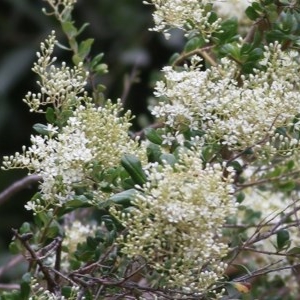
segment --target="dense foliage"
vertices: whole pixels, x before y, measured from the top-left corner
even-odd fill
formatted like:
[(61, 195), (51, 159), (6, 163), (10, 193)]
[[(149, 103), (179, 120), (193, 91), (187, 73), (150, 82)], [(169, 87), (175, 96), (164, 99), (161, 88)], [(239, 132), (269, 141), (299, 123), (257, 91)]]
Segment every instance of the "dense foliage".
[[(31, 112), (44, 114), (45, 122), (34, 125), (35, 135), (31, 135), (31, 145), (20, 152), (3, 158), (3, 170), (25, 168), (29, 173), (27, 179), (39, 182), (39, 192), (24, 206), (34, 215), (34, 221), (25, 223), (18, 229), (13, 229), (14, 237), (9, 250), (28, 262), (28, 269), (19, 282), (1, 293), (0, 299), (250, 299), (297, 299), (300, 289), (299, 175), (300, 105), (300, 58), (299, 53), (300, 3), (292, 0), (213, 1), (205, 0), (150, 0), (144, 3), (153, 7), (154, 27), (150, 30), (162, 32), (168, 40), (176, 29), (181, 29), (186, 39), (184, 49), (170, 58), (170, 64), (162, 69), (162, 79), (157, 81), (150, 110), (156, 122), (139, 132), (129, 132), (133, 117), (130, 111), (124, 111), (122, 99), (110, 100), (103, 97), (103, 86), (95, 79), (107, 73), (107, 66), (102, 62), (103, 54), (89, 55), (94, 39), (80, 39), (86, 25), (76, 28), (72, 15), (76, 0), (46, 0), (48, 6), (43, 10), (44, 14), (56, 18), (67, 38), (68, 46), (59, 42), (53, 30), (41, 44), (32, 70), (39, 76), (37, 92), (28, 92), (24, 99)], [(57, 62), (54, 52), (57, 47), (69, 51), (73, 64), (69, 66), (64, 62)]]

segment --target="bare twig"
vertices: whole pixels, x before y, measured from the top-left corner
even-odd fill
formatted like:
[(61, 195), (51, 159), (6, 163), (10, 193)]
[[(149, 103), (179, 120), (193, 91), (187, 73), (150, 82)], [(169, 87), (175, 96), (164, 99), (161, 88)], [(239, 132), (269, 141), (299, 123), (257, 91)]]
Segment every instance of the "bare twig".
[(285, 178), (289, 178), (289, 179), (293, 176), (298, 175), (300, 174), (300, 170), (297, 170), (292, 172), (284, 174), (283, 174), (279, 176), (263, 179), (257, 181), (246, 183), (240, 184), (236, 184), (237, 187), (240, 188), (239, 191), (243, 188), (251, 187), (252, 186), (256, 186), (267, 183), (274, 181), (276, 181), (281, 180)]
[(208, 46), (203, 48), (192, 50), (194, 51), (186, 52), (185, 52), (178, 57), (173, 63), (172, 65), (174, 66), (179, 65), (185, 61), (188, 58), (194, 55), (199, 55), (211, 65), (213, 66), (217, 66), (217, 62), (209, 55), (207, 51), (212, 50), (210, 49), (214, 46)]
[(37, 254), (32, 248), (29, 243), (28, 240), (22, 238), (22, 237), (18, 232), (16, 229), (12, 229), (13, 232), (15, 236), (22, 244), (29, 253), (32, 259), (35, 260), (39, 267), (40, 267), (41, 271), (45, 277), (45, 278), (47, 282), (48, 288), (50, 292), (55, 292), (56, 287), (57, 287), (55, 282), (49, 271), (47, 267), (45, 267), (41, 259)]
[[(261, 229), (262, 229), (267, 226), (271, 226), (271, 222), (278, 216), (289, 208), (293, 206), (295, 202), (291, 203), (293, 204), (288, 205), (285, 209), (274, 215), (271, 219), (266, 219), (269, 217), (267, 217), (260, 221), (260, 222), (256, 227), (256, 229), (252, 235), (240, 246), (239, 246), (232, 248), (230, 252), (232, 252), (233, 256), (228, 263), (230, 266), (233, 262), (245, 248), (258, 242), (259, 241), (264, 240), (268, 238), (273, 235), (277, 234), (282, 228), (279, 227), (284, 224), (284, 222), (290, 218), (295, 212), (296, 211), (300, 210), (300, 206), (296, 206), (292, 211), (285, 214), (284, 217), (279, 220), (279, 221), (272, 225), (272, 228), (266, 232), (261, 233)], [(288, 227), (287, 225), (286, 228)]]
[(136, 62), (129, 76), (126, 76), (124, 79), (124, 88), (122, 94), (121, 99), (123, 106), (124, 107), (129, 93), (132, 86), (135, 82), (137, 79), (138, 72), (137, 68), (138, 62)]
[(132, 135), (132, 138), (135, 138), (140, 137), (141, 139), (145, 138), (145, 129), (150, 128), (151, 128), (155, 129), (164, 127), (164, 124), (162, 123), (155, 123), (151, 125), (142, 130), (137, 132)]
[(265, 251), (263, 250), (257, 249), (250, 247), (245, 247), (242, 249), (247, 251), (259, 253), (269, 255), (281, 256), (288, 257), (298, 257), (299, 259), (300, 255), (300, 254), (285, 253), (269, 251)]
[(18, 284), (6, 284), (0, 283), (0, 290), (18, 290), (20, 289), (20, 285)]
[[(284, 270), (292, 269), (296, 267), (300, 266), (300, 264), (298, 264), (291, 266), (287, 266), (270, 269), (268, 268), (270, 267), (263, 268), (255, 271), (250, 274), (240, 277), (237, 279), (234, 280), (240, 282), (244, 281), (248, 281), (248, 280), (259, 276), (268, 274), (269, 273), (276, 272)], [(279, 263), (280, 261), (276, 262)]]
[(33, 184), (35, 184), (42, 181), (42, 177), (38, 175), (34, 174), (32, 174), (15, 182), (10, 186), (2, 192), (0, 194), (0, 205), (4, 203), (9, 199), (15, 194), (24, 189), (29, 187)]
[(0, 268), (0, 276), (1, 278), (2, 274), (8, 270), (13, 268), (15, 266), (19, 264), (20, 262), (25, 261), (23, 256), (20, 253), (19, 255), (12, 257), (5, 265)]
[(237, 159), (243, 155), (248, 151), (256, 146), (261, 145), (267, 142), (270, 137), (269, 131), (270, 132), (274, 126), (275, 129), (275, 123), (279, 116), (278, 114), (274, 119), (272, 123), (269, 128), (268, 133), (259, 141), (246, 148), (240, 152), (239, 152), (234, 156), (229, 159), (226, 164), (226, 166), (229, 166), (231, 162), (235, 161)]

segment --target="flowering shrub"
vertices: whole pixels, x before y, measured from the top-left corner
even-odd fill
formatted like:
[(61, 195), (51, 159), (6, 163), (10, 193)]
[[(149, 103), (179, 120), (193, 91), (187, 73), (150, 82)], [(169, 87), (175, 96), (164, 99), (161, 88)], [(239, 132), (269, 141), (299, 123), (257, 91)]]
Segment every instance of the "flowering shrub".
[[(34, 214), (33, 224), (26, 223), (18, 230), (13, 229), (14, 237), (9, 249), (14, 253), (23, 255), (29, 266), (16, 290), (1, 292), (2, 299), (249, 299), (246, 294), (263, 299), (295, 299), (300, 292), (299, 203), (299, 149), (300, 81), (299, 48), (300, 8), (297, 1), (281, 0), (277, 1), (261, 0), (246, 1), (152, 0), (143, 2), (154, 7), (154, 31), (161, 31), (169, 38), (172, 28), (182, 29), (187, 40), (182, 53), (176, 53), (162, 71), (163, 79), (157, 82), (154, 94), (158, 99), (150, 111), (156, 119), (155, 123), (142, 131), (129, 135), (131, 112), (123, 112), (121, 100), (107, 100), (101, 106), (94, 93), (88, 94), (86, 85), (91, 76), (102, 76), (107, 70), (100, 54), (91, 59), (89, 55), (93, 40), (77, 41), (84, 27), (76, 29), (71, 14), (76, 1), (46, 0), (50, 9), (42, 10), (48, 15), (56, 17), (66, 35), (74, 66), (56, 62), (54, 48), (60, 46), (53, 31), (41, 45), (33, 70), (39, 77), (37, 93), (28, 92), (24, 100), (32, 112), (45, 114), (45, 124), (35, 124), (34, 129), (38, 134), (31, 137), (31, 146), (14, 155), (4, 157), (3, 169), (26, 168), (29, 178), (39, 182), (39, 192), (24, 206)], [(238, 4), (235, 17), (231, 8)]]

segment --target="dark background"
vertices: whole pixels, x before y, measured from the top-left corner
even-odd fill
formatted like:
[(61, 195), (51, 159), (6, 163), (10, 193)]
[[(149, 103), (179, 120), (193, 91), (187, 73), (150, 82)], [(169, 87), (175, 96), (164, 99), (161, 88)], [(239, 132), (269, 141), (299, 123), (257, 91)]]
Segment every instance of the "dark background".
[[(95, 38), (91, 56), (101, 52), (105, 53), (104, 62), (108, 64), (109, 73), (101, 78), (101, 82), (106, 86), (105, 96), (114, 100), (121, 96), (124, 91), (124, 80), (134, 72), (138, 71), (139, 81), (132, 86), (125, 103), (125, 109), (131, 109), (137, 117), (134, 123), (133, 130), (137, 130), (151, 121), (151, 116), (147, 110), (148, 100), (152, 96), (154, 83), (162, 67), (166, 65), (172, 53), (181, 48), (183, 41), (181, 33), (171, 40), (167, 42), (162, 35), (148, 30), (153, 25), (152, 16), (152, 7), (143, 5), (141, 0), (79, 0), (74, 12), (74, 18), (78, 28), (87, 21), (90, 25), (78, 39), (83, 39), (91, 37)], [(28, 91), (37, 92), (38, 88), (36, 84), (37, 79), (31, 69), (36, 53), (39, 49), (39, 44), (54, 28), (61, 43), (65, 42), (63, 35), (55, 19), (44, 15), (41, 11), (41, 7), (47, 7), (46, 1), (38, 0), (0, 0), (0, 163), (3, 155), (10, 155), (21, 150), (22, 145), (29, 145), (30, 134), (34, 133), (32, 127), (36, 122), (45, 123), (43, 115), (29, 113), (28, 107), (21, 101)], [(17, 228), (25, 221), (31, 219), (31, 212), (24, 210), (24, 205), (36, 191), (36, 186), (30, 189), (24, 190), (13, 197), (0, 206), (0, 262), (7, 252), (7, 246), (11, 237), (11, 228)], [(26, 176), (26, 170), (16, 170), (4, 171), (0, 170), (0, 193), (8, 186), (20, 178)], [(61, 49), (57, 54), (59, 60), (69, 61), (71, 54)]]

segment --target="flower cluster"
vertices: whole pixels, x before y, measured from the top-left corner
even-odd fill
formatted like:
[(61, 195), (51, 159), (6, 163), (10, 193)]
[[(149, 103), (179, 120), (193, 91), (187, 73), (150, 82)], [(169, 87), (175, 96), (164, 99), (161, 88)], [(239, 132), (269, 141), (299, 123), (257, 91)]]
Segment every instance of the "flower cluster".
[(220, 0), (218, 1), (214, 1), (214, 9), (222, 18), (226, 19), (234, 17), (236, 17), (240, 23), (245, 22), (246, 16), (245, 17), (245, 12), (246, 8), (250, 5), (253, 0)]
[[(70, 288), (70, 292), (68, 297), (63, 296), (61, 295), (57, 295), (54, 293), (52, 293), (48, 290), (42, 285), (34, 278), (31, 278), (31, 286), (32, 296), (29, 297), (28, 300), (37, 300), (35, 299), (44, 300), (64, 300), (68, 299), (69, 300), (73, 300), (77, 299), (79, 288), (79, 286), (75, 285), (74, 285)], [(81, 298), (84, 300), (85, 298), (86, 297)]]
[[(158, 82), (156, 89), (156, 96), (166, 99), (155, 107), (152, 113), (170, 127), (181, 132), (184, 128), (199, 129), (205, 131), (207, 141), (218, 141), (232, 149), (241, 149), (269, 142), (266, 148), (270, 148), (270, 137), (275, 135), (276, 127), (293, 126), (293, 120), (300, 110), (299, 99), (300, 95), (299, 90), (299, 70), (298, 55), (295, 51), (283, 52), (279, 44), (271, 44), (265, 48), (264, 57), (260, 62), (261, 70), (254, 70), (254, 74), (246, 76), (241, 76), (241, 83), (235, 79), (238, 73), (238, 66), (224, 58), (220, 65), (204, 71), (194, 65), (190, 67), (186, 66), (183, 71), (177, 71), (170, 67), (164, 67), (165, 82)], [(289, 141), (293, 149), (299, 142), (290, 135)]]
[(70, 16), (71, 13), (74, 8), (74, 6), (77, 2), (77, 0), (45, 0), (53, 10), (52, 12), (46, 12), (48, 11), (44, 8), (41, 10), (47, 15), (55, 15), (57, 19), (63, 22), (64, 21), (69, 20)]
[(97, 228), (97, 226), (93, 225), (85, 225), (81, 222), (77, 220), (73, 221), (69, 226), (65, 226), (65, 237), (63, 241), (62, 245), (65, 249), (70, 255), (74, 253), (76, 251), (78, 243), (79, 244), (85, 242), (87, 237), (92, 235), (96, 233), (95, 232)]
[(80, 99), (79, 94), (83, 93), (88, 74), (84, 69), (82, 63), (72, 68), (69, 67), (63, 62), (61, 67), (56, 67), (54, 64), (56, 57), (52, 57), (56, 40), (55, 33), (54, 30), (45, 41), (41, 43), (40, 50), (37, 54), (38, 59), (32, 70), (40, 77), (38, 84), (41, 88), (41, 92), (36, 94), (29, 91), (24, 100), (24, 101), (30, 108), (30, 112), (43, 112), (41, 107), (50, 104), (56, 108), (69, 107), (80, 103)]
[(31, 173), (40, 174), (43, 180), (40, 187), (44, 204), (39, 205), (39, 198), (34, 202), (29, 202), (26, 207), (37, 211), (46, 207), (52, 204), (61, 205), (72, 198), (74, 194), (73, 184), (91, 184), (88, 178), (89, 173), (94, 161), (98, 161), (103, 169), (115, 166), (119, 163), (121, 156), (126, 153), (133, 153), (142, 158), (143, 154), (142, 150), (138, 150), (138, 143), (130, 138), (127, 133), (130, 125), (130, 113), (126, 113), (123, 117), (118, 117), (120, 110), (120, 103), (114, 104), (108, 102), (105, 107), (96, 107), (91, 103), (86, 103), (86, 106), (79, 106), (74, 112), (73, 116), (69, 118), (66, 125), (61, 130), (49, 124), (48, 129), (49, 135), (31, 137), (31, 145), (27, 150), (23, 146), (23, 153), (16, 153), (15, 156), (8, 157), (4, 157), (4, 167), (9, 169), (16, 168), (25, 168), (29, 169)]
[[(77, 246), (85, 242), (88, 236), (94, 236), (97, 229), (96, 224), (84, 224), (80, 221), (76, 220), (70, 224), (64, 226), (65, 234), (62, 244), (63, 250), (61, 254), (61, 270), (65, 272), (70, 271), (70, 260), (74, 259), (74, 254), (77, 249)], [(54, 266), (53, 262), (54, 258), (51, 256), (52, 263)]]
[[(70, 118), (67, 125), (63, 128), (61, 132), (54, 135), (36, 136), (31, 136), (31, 145), (27, 150), (23, 146), (23, 153), (16, 153), (15, 156), (5, 157), (3, 165), (8, 169), (17, 168), (26, 168), (32, 173), (40, 175), (43, 181), (40, 186), (42, 197), (45, 202), (40, 208), (38, 198), (36, 202), (28, 202), (27, 207), (36, 211), (45, 209), (49, 205), (54, 203), (61, 205), (74, 196), (74, 192), (72, 188), (72, 184), (81, 182), (85, 178), (84, 166), (93, 159), (92, 149), (87, 148), (88, 141), (84, 133), (81, 128), (81, 123), (74, 118)], [(52, 132), (59, 129), (48, 125)]]
[(39, 84), (41, 88), (41, 93), (35, 94), (29, 92), (25, 100), (30, 107), (32, 111), (42, 112), (41, 106), (52, 104), (57, 112), (68, 111), (68, 115), (61, 128), (50, 124), (44, 127), (42, 135), (32, 136), (31, 141), (32, 145), (27, 149), (23, 146), (23, 152), (9, 157), (4, 157), (4, 168), (27, 168), (30, 172), (41, 176), (41, 197), (28, 203), (26, 207), (36, 212), (48, 208), (52, 205), (62, 205), (75, 196), (74, 185), (83, 184), (87, 187), (92, 185), (89, 175), (93, 172), (93, 163), (97, 162), (99, 172), (107, 168), (118, 165), (122, 155), (131, 152), (143, 160), (145, 156), (144, 151), (139, 147), (138, 142), (129, 137), (128, 132), (130, 125), (131, 115), (129, 111), (120, 117), (122, 110), (120, 100), (116, 105), (108, 101), (104, 107), (97, 107), (87, 95), (79, 96), (83, 93), (88, 73), (83, 70), (82, 63), (71, 69), (64, 64), (59, 68), (53, 65), (55, 60), (52, 56), (56, 39), (54, 31), (45, 41), (41, 46), (41, 53), (37, 54), (38, 60), (33, 69), (40, 77)]
[[(282, 250), (278, 251), (276, 247), (277, 243), (276, 239), (276, 235), (271, 235), (269, 238), (261, 240), (255, 243), (251, 246), (258, 252), (253, 257), (253, 265), (256, 265), (256, 268), (261, 268), (269, 265), (273, 265), (277, 267), (286, 267), (279, 271), (267, 273), (268, 278), (270, 281), (275, 279), (278, 275), (284, 280), (286, 288), (290, 288), (290, 294), (296, 296), (299, 292), (299, 288), (296, 276), (293, 273), (292, 265), (300, 263), (299, 257), (295, 257), (283, 256), (279, 259), (277, 255), (270, 255), (270, 253), (289, 253), (288, 251), (292, 249), (297, 249), (300, 241), (299, 222), (295, 209), (298, 205), (299, 201), (299, 192), (293, 192), (289, 197), (286, 193), (278, 192), (274, 192), (267, 190), (260, 190), (252, 188), (245, 190), (245, 198), (242, 203), (244, 209), (239, 212), (238, 216), (240, 220), (244, 220), (246, 212), (245, 208), (251, 208), (259, 217), (256, 222), (260, 224), (266, 224), (260, 229), (260, 234), (267, 234), (270, 229), (276, 224), (280, 223), (286, 215), (290, 215), (288, 223), (287, 225), (284, 221), (278, 229), (285, 228), (289, 233), (289, 239), (290, 247), (286, 250)], [(251, 228), (247, 229), (247, 236), (255, 236), (255, 228)], [(246, 261), (249, 258), (242, 258)]]
[(85, 107), (81, 106), (78, 110), (74, 112), (74, 116), (84, 127), (81, 126), (88, 140), (88, 147), (93, 149), (93, 158), (105, 168), (116, 166), (119, 163), (121, 156), (127, 153), (131, 153), (137, 156), (143, 161), (146, 159), (144, 149), (139, 146), (138, 140), (133, 140), (128, 133), (131, 126), (130, 120), (132, 119), (131, 112), (127, 111), (121, 117), (122, 109), (122, 105), (119, 99), (116, 104), (112, 104), (109, 99), (104, 107), (97, 107), (91, 103), (87, 103)]
[(222, 168), (218, 166), (204, 166), (195, 151), (181, 152), (179, 162), (173, 167), (167, 164), (160, 168), (155, 164), (147, 170), (149, 181), (142, 188), (142, 192), (137, 193), (133, 202), (134, 207), (128, 214), (114, 211), (124, 226), (130, 229), (128, 233), (118, 241), (124, 245), (121, 251), (129, 256), (141, 256), (145, 258), (150, 266), (169, 281), (164, 284), (190, 292), (194, 291), (204, 292), (223, 275), (226, 265), (220, 261), (227, 254), (227, 245), (222, 238), (222, 233), (221, 229), (227, 216), (235, 212), (236, 208), (232, 195), (233, 191), (231, 183), (231, 177), (224, 178)]
[(167, 38), (169, 37), (168, 30), (171, 28), (178, 28), (183, 30), (188, 33), (193, 32), (199, 32), (208, 39), (210, 38), (211, 34), (219, 29), (221, 19), (216, 19), (212, 17), (211, 5), (212, 1), (206, 0), (148, 0), (143, 3), (152, 3), (155, 8), (153, 15), (155, 26), (152, 30), (163, 32)]

